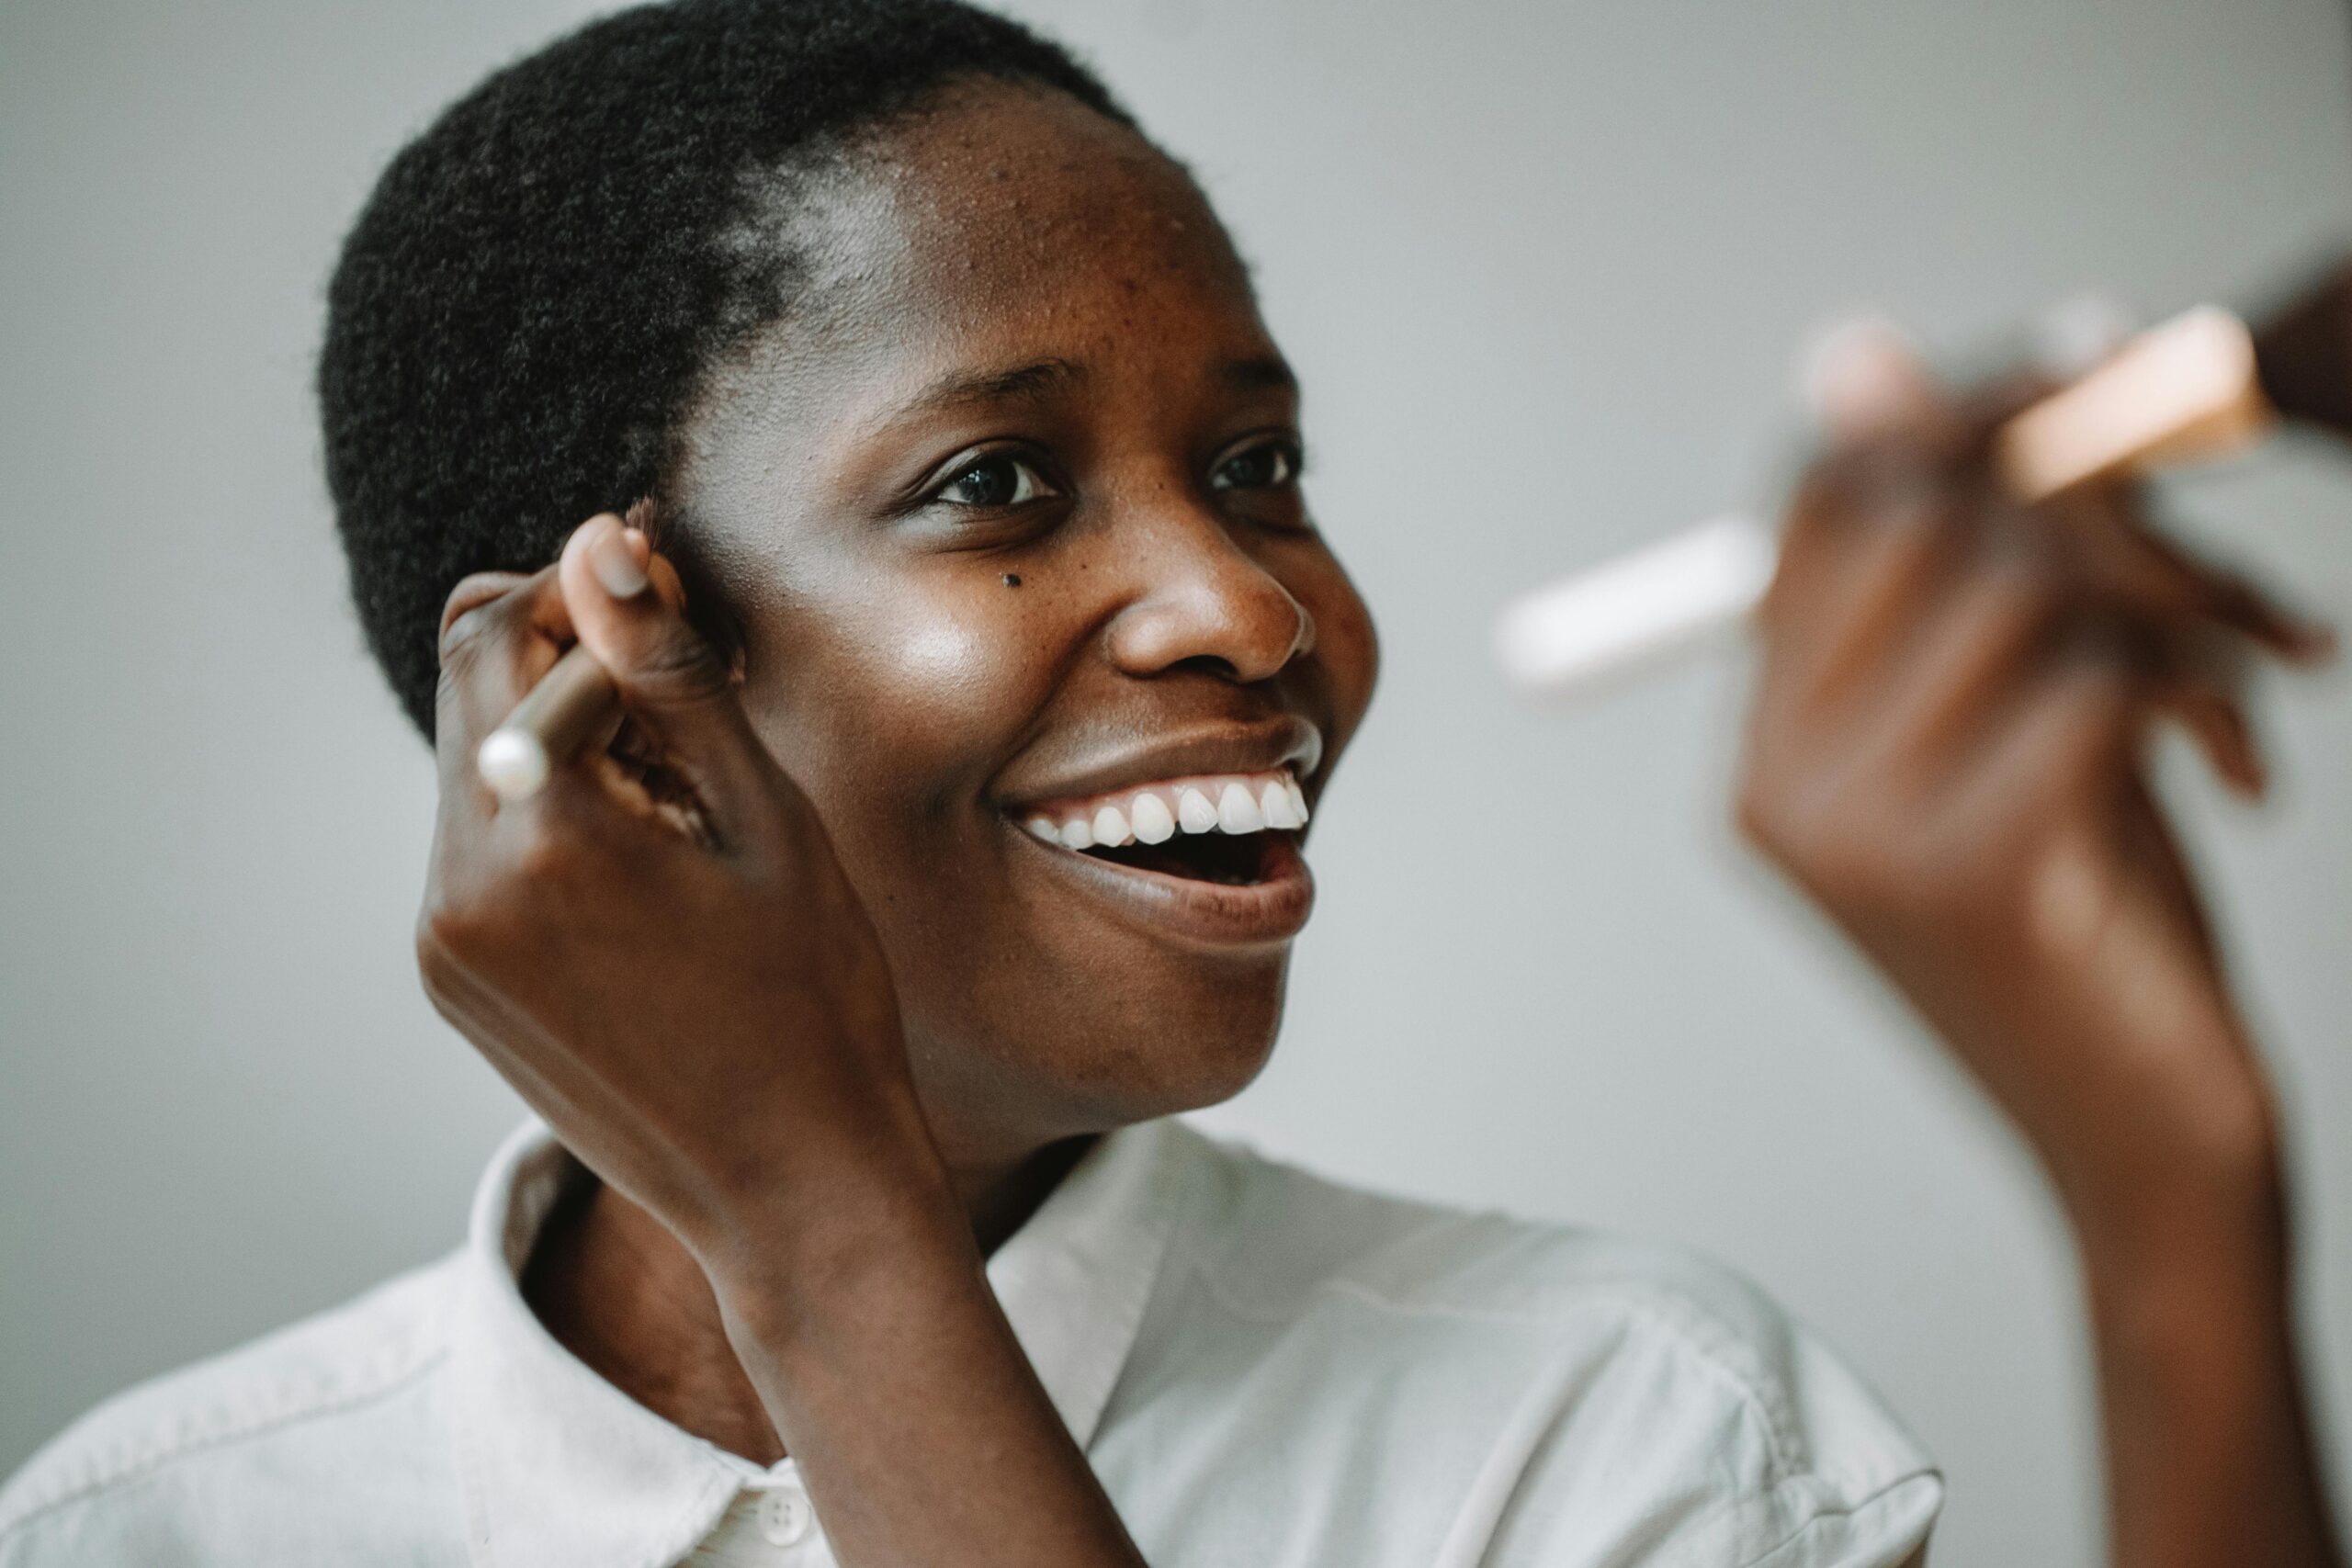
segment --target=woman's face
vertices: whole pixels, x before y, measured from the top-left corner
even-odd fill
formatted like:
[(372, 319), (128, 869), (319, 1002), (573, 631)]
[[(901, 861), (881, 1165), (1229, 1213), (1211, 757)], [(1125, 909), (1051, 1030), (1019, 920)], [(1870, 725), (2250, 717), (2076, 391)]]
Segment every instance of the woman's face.
[[(1298, 396), (1222, 228), (1183, 174), (1132, 133), (1057, 94), (988, 84), (958, 88), (919, 121), (889, 129), (790, 195), (789, 240), (809, 258), (792, 314), (718, 369), (691, 422), (673, 494), (695, 562), (741, 628), (747, 706), (766, 742), (819, 809), (890, 956), (919, 1088), (950, 1160), (1003, 1159), (1050, 1139), (1219, 1100), (1261, 1066), (1278, 1024), (1288, 951), (1312, 900), (1295, 831), (1226, 832), (1283, 811), (1286, 773), (1313, 806), (1369, 702), (1377, 656), (1367, 611), (1307, 514), (1298, 486)], [(1220, 829), (1085, 852), (1039, 837), (1080, 820), (1157, 838), (1190, 793), (1227, 812)]]

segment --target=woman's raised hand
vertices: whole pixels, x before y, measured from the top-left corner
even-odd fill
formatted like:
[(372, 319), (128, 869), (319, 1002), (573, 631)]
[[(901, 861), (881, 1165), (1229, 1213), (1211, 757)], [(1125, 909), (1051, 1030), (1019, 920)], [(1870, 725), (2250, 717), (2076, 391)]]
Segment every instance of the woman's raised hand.
[[(841, 1562), (1136, 1568), (1135, 1550), (1006, 1324), (916, 1098), (886, 957), (812, 808), (752, 732), (725, 663), (685, 619), (678, 574), (617, 518), (601, 515), (575, 532), (557, 566), (527, 577), (489, 573), (461, 582), (445, 610), (437, 728), (442, 805), (418, 943), (432, 998), (596, 1173), (671, 1228), (709, 1278), (737, 1357), (809, 1485)], [(628, 729), (560, 765), (533, 799), (503, 805), (476, 777), (475, 747), (576, 637), (615, 677)]]
[(2165, 542), (2121, 483), (2080, 490), (2034, 508), (2005, 496), (1988, 459), (1994, 431), (2024, 393), (1966, 409), (1944, 398), (1889, 337), (1850, 344), (1839, 434), (1799, 486), (1763, 624), (1767, 651), (1753, 711), (1739, 814), (1749, 837), (1810, 893), (1935, 1026), (2025, 1133), (2071, 1201), (2099, 1201), (2270, 1154), (2269, 1100), (2209, 933), (2203, 905), (2147, 777), (2146, 739), (2158, 720), (2179, 722), (2231, 786), (2255, 795), (2267, 782), (2240, 691), (2250, 655), (2304, 660), (2324, 655), (2330, 640), (2254, 589)]
[(2170, 547), (2147, 525), (2129, 486), (2089, 487), (2031, 508), (2004, 495), (1988, 458), (1995, 429), (2018, 396), (1962, 407), (1884, 337), (1852, 340), (1830, 378), (1833, 441), (1799, 486), (1763, 621), (1765, 660), (1753, 706), (1738, 814), (1749, 838), (1815, 899), (1905, 996), (2018, 1127), (2048, 1171), (2075, 1233), (2098, 1350), (2115, 1562), (2160, 1568), (2337, 1563), (2293, 1342), (2284, 1188), (2272, 1092), (2223, 973), (2199, 891), (2148, 777), (2147, 738), (2158, 722), (2177, 721), (2233, 787), (2259, 794), (2265, 779), (2239, 687), (2250, 657), (2315, 660), (2332, 640), (2244, 583)]
[[(679, 575), (638, 531), (605, 514), (580, 526), (555, 565), (533, 575), (478, 574), (457, 586), (443, 614), (436, 738), (441, 806), (418, 933), (419, 965), (432, 1000), (596, 1173), (671, 1226), (718, 1285), (804, 1219), (945, 1187), (910, 1082), (890, 975), (875, 935), (813, 810), (752, 730), (726, 663), (686, 619)], [(475, 748), (576, 638), (612, 673), (625, 712), (626, 743), (585, 746), (532, 800), (503, 803), (475, 775)]]

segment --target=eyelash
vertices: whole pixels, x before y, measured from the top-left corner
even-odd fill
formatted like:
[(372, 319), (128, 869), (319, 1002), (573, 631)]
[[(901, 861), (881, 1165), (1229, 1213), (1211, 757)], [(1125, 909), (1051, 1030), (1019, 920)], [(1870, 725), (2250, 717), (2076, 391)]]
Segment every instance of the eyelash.
[[(998, 450), (978, 454), (958, 463), (955, 469), (931, 493), (929, 499), (947, 505), (974, 510), (1006, 511), (1060, 496), (1062, 492), (1040, 470), (1040, 465), (1014, 451)], [(983, 469), (1007, 464), (1016, 468), (1014, 496), (1005, 501), (951, 501), (947, 493)], [(1023, 495), (1021, 490), (1032, 487), (1028, 481), (1034, 481), (1034, 493)]]
[[(968, 510), (1009, 511), (1059, 497), (1064, 493), (1041, 470), (1041, 465), (1015, 451), (999, 450), (978, 454), (961, 462), (926, 497), (930, 502)], [(1209, 488), (1221, 491), (1277, 490), (1296, 484), (1304, 466), (1304, 454), (1299, 443), (1284, 436), (1260, 440), (1229, 454), (1210, 472)], [(956, 501), (949, 499), (949, 492), (987, 468), (1006, 463), (1016, 468), (1013, 497), (1001, 501)], [(1272, 457), (1279, 464), (1277, 476), (1259, 483), (1246, 484), (1227, 478), (1231, 468), (1248, 457)], [(1033, 494), (1021, 494), (1023, 488), (1032, 489)]]
[[(1272, 437), (1257, 441), (1231, 453), (1211, 474), (1211, 489), (1228, 491), (1237, 489), (1274, 490), (1296, 485), (1304, 467), (1304, 452), (1299, 443), (1288, 437)], [(1231, 467), (1246, 458), (1269, 455), (1280, 462), (1281, 471), (1278, 477), (1255, 485), (1244, 486), (1221, 481), (1223, 476)]]

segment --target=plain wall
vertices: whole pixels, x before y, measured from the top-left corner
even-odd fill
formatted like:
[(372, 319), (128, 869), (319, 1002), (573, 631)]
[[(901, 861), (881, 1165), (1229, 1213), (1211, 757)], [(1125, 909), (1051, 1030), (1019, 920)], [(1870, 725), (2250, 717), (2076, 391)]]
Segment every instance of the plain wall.
[[(1346, 1178), (1692, 1241), (1753, 1273), (1866, 1369), (1947, 1463), (1951, 1487), (1939, 1563), (2088, 1562), (2098, 1544), (2091, 1407), (2063, 1235), (2015, 1146), (1914, 1027), (1738, 850), (1723, 822), (1744, 670), (1731, 653), (1582, 711), (1543, 714), (1509, 698), (1485, 652), (1491, 609), (1517, 587), (1736, 502), (1768, 503), (1788, 459), (1791, 349), (1813, 322), (1850, 301), (1888, 307), (1946, 349), (1978, 350), (2049, 300), (2096, 285), (2154, 311), (2256, 288), (2352, 227), (2352, 38), (2336, 0), (1031, 0), (1018, 7), (1081, 48), (1207, 184), (1259, 270), (1270, 320), (1307, 383), (1315, 506), (1381, 617), (1388, 662), (1375, 714), (1317, 822), (1323, 907), (1302, 946), (1286, 1041), (1261, 1083), (1204, 1120)], [(318, 1308), (455, 1243), (479, 1164), (518, 1107), (420, 998), (409, 938), (434, 795), (428, 762), (361, 652), (323, 499), (307, 384), (333, 250), (383, 158), (478, 74), (585, 14), (564, 0), (438, 0), (396, 6), (300, 0), (12, 0), (0, 14), (0, 1471), (106, 1392)], [(2352, 705), (2340, 676), (2265, 693), (2285, 787), (2272, 808), (2245, 811), (2167, 758), (2293, 1110), (2312, 1342), (2333, 1431), (2352, 1423)], [(2199, 478), (2171, 496), (2188, 524), (2324, 610), (2352, 615), (2352, 464), (2304, 450)]]

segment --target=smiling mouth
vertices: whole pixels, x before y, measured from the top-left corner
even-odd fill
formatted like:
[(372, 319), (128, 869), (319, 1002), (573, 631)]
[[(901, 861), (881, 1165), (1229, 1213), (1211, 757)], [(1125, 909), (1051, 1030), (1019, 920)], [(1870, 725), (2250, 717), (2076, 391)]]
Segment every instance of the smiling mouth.
[(1163, 781), (1086, 798), (1038, 804), (1023, 813), (1022, 825), (1040, 840), (1124, 869), (1224, 886), (1250, 886), (1274, 880), (1295, 862), (1297, 840), (1308, 818), (1307, 804), (1295, 777), (1287, 768), (1250, 773), (1207, 775)]

